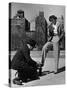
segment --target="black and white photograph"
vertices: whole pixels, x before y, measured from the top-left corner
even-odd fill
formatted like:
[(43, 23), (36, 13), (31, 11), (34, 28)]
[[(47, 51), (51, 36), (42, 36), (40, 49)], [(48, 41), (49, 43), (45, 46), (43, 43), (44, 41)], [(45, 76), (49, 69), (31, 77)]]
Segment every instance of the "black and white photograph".
[(65, 6), (63, 5), (56, 5), (42, 4), (24, 3), (11, 2), (10, 4), (9, 2), (9, 75), (8, 82), (10, 87), (22, 87), (39, 86), (56, 85), (60, 85), (65, 84), (65, 67), (66, 69), (65, 62)]

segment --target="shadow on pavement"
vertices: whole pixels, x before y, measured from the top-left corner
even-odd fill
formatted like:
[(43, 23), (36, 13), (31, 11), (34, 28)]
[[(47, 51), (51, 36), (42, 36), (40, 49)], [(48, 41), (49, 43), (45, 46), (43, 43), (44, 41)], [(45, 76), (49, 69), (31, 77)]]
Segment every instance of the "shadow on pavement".
[[(60, 68), (59, 68), (57, 73), (54, 74), (56, 74), (60, 73), (64, 71), (65, 71), (65, 66)], [(43, 71), (45, 72), (42, 72), (41, 76), (43, 76), (54, 72), (47, 71)]]
[[(53, 73), (49, 71), (44, 71), (41, 73), (42, 74), (38, 76), (40, 77)], [(58, 69), (58, 72), (56, 74), (60, 73), (64, 71), (65, 71), (65, 66), (63, 67)], [(27, 83), (35, 80), (39, 80), (41, 78), (37, 78), (29, 80), (25, 83)]]
[[(64, 71), (65, 71), (65, 66), (60, 68), (59, 68), (57, 73), (54, 74), (56, 74), (60, 73)], [(43, 71), (45, 72), (42, 72), (41, 76), (43, 76), (54, 72), (47, 71)]]
[(65, 66), (63, 67), (58, 69), (58, 70), (57, 74), (61, 72), (65, 71)]
[[(49, 74), (53, 72), (47, 71), (43, 71), (41, 75), (39, 76), (41, 77)], [(63, 67), (58, 69), (58, 72), (56, 74), (60, 73), (64, 71), (65, 71), (65, 66)], [(28, 82), (40, 79), (41, 78), (36, 78), (38, 79), (35, 79), (27, 81)]]

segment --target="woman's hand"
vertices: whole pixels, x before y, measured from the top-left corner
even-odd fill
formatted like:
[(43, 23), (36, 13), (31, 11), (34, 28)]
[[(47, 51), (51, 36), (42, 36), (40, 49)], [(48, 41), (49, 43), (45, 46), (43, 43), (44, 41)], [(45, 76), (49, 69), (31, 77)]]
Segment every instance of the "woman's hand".
[(54, 36), (56, 37), (53, 37), (52, 42), (59, 42), (59, 40), (60, 40), (58, 36)]

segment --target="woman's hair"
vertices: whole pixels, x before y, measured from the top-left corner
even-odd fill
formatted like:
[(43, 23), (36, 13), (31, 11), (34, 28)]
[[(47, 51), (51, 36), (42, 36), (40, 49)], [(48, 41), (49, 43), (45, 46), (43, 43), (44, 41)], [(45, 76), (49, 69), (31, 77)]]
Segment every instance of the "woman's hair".
[(56, 19), (58, 18), (54, 15), (52, 15), (49, 17), (49, 21), (52, 22), (54, 18), (55, 21)]

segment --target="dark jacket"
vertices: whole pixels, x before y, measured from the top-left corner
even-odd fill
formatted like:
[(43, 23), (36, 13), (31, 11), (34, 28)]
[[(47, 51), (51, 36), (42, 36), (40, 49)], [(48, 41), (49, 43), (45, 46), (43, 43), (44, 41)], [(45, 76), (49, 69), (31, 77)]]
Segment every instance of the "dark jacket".
[[(63, 39), (64, 33), (64, 27), (63, 29), (61, 24), (60, 24), (57, 29), (58, 36), (59, 36), (61, 42), (62, 37)], [(54, 35), (54, 29), (52, 25), (53, 24), (49, 25), (48, 30), (49, 28), (49, 35), (47, 36), (51, 37), (50, 41), (51, 41)]]
[(25, 43), (23, 43), (22, 48), (18, 50), (16, 54), (15, 55), (12, 60), (11, 67), (12, 69), (19, 70), (24, 68), (28, 66), (29, 68), (29, 66), (32, 67), (37, 68), (37, 63), (31, 59), (30, 55), (30, 51)]

